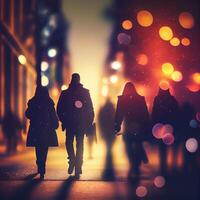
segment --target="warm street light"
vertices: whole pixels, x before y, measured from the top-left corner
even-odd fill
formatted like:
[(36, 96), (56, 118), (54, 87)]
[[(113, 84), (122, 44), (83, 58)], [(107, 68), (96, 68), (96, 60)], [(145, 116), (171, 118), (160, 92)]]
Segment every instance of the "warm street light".
[(20, 64), (25, 65), (26, 63), (26, 57), (23, 55), (19, 55), (18, 58), (18, 62), (19, 60)]
[(54, 48), (50, 48), (48, 51), (48, 56), (51, 58), (55, 57), (57, 54), (57, 50)]
[(113, 61), (111, 64), (111, 68), (115, 70), (119, 70), (121, 67), (121, 63), (118, 61)]
[(49, 80), (47, 76), (43, 75), (42, 74), (41, 81), (42, 86), (47, 86), (49, 84)]
[(66, 85), (62, 85), (61, 88), (62, 91), (67, 89), (67, 86)]
[(41, 71), (43, 71), (43, 72), (47, 70), (49, 66), (47, 62), (46, 61), (42, 61), (41, 64)]

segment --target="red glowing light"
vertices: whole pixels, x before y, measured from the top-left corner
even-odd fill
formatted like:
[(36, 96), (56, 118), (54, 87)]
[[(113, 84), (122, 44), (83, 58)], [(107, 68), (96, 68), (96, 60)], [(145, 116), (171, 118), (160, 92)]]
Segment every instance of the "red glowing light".
[(144, 66), (148, 64), (148, 57), (144, 54), (139, 54), (138, 56), (137, 54), (136, 60), (138, 64)]
[(171, 133), (168, 133), (164, 134), (164, 135), (162, 139), (164, 144), (168, 145), (172, 145), (173, 144), (175, 139), (173, 134)]
[(151, 13), (149, 11), (145, 10), (142, 10), (138, 12), (137, 15), (137, 20), (140, 25), (144, 27), (148, 27), (152, 25), (153, 21), (153, 17)]
[(193, 14), (191, 14), (188, 12), (182, 12), (179, 16), (179, 22), (182, 27), (186, 29), (190, 29), (193, 28), (194, 24), (194, 19), (192, 15)]
[(132, 29), (133, 25), (131, 21), (129, 20), (125, 20), (122, 22), (122, 26), (125, 30), (129, 30)]
[(163, 90), (168, 90), (170, 87), (170, 85), (168, 81), (164, 80), (162, 80), (161, 82), (160, 80), (159, 87)]
[(191, 42), (190, 43), (190, 39), (185, 37), (185, 39), (184, 37), (181, 41), (181, 44), (184, 46), (189, 46)]
[(81, 101), (77, 100), (76, 102), (75, 100), (75, 107), (78, 108), (82, 108), (83, 105)]

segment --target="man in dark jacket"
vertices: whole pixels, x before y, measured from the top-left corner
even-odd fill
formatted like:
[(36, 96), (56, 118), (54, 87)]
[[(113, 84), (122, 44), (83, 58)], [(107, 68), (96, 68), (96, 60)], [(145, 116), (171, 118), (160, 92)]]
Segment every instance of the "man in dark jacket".
[(141, 161), (147, 162), (147, 157), (144, 149), (142, 143), (147, 137), (147, 134), (149, 130), (149, 115), (146, 103), (145, 98), (139, 95), (136, 90), (134, 86), (131, 82), (128, 82), (125, 86), (123, 93), (123, 95), (119, 96), (118, 99), (116, 112), (115, 119), (115, 131), (118, 132), (120, 131), (122, 122), (124, 121), (124, 139), (127, 153), (130, 164), (130, 167), (129, 176), (132, 176), (132, 174), (139, 175), (140, 171), (139, 166), (140, 168)]
[[(68, 173), (72, 175), (75, 166), (75, 173), (77, 177), (82, 173), (83, 153), (83, 145), (84, 135), (87, 131), (92, 125), (94, 117), (93, 107), (89, 92), (88, 90), (84, 88), (82, 84), (80, 84), (80, 75), (76, 73), (72, 74), (72, 79), (68, 89), (62, 92), (58, 102), (57, 111), (59, 118), (62, 123), (62, 131), (66, 130), (66, 147), (68, 155), (69, 163)], [(74, 137), (76, 138), (76, 156), (75, 154), (73, 145)]]

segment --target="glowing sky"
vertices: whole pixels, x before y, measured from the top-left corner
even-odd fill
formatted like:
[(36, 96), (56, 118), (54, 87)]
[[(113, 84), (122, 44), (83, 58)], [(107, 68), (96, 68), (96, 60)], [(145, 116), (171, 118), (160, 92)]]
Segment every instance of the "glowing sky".
[(94, 103), (97, 104), (97, 98), (99, 87), (99, 83), (108, 49), (108, 43), (111, 32), (112, 27), (106, 19), (104, 18), (103, 13), (107, 7), (108, 7), (112, 0), (63, 0), (63, 12), (67, 18), (69, 22), (70, 26), (69, 35), (69, 47), (71, 62), (72, 72), (76, 72), (80, 73), (81, 77), (81, 82), (90, 90)]

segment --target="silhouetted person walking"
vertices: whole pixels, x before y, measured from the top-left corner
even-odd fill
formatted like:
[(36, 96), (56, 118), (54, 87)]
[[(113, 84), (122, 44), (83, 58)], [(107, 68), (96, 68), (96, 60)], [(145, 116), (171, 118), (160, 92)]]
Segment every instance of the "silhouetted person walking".
[(114, 126), (115, 116), (115, 111), (114, 107), (112, 103), (109, 99), (107, 99), (104, 105), (100, 108), (99, 113), (98, 119), (99, 121), (100, 132), (102, 137), (105, 142), (106, 146), (106, 164), (103, 176), (107, 179), (108, 178), (114, 178), (114, 173), (112, 159), (112, 148), (115, 137), (115, 130)]
[(126, 84), (122, 95), (118, 97), (117, 107), (115, 119), (115, 128), (116, 132), (119, 132), (121, 128), (122, 121), (124, 121), (124, 125), (125, 131), (123, 135), (125, 143), (127, 153), (129, 161), (130, 161), (130, 167), (129, 176), (135, 175), (139, 175), (140, 171), (140, 166), (141, 162), (147, 163), (148, 161), (145, 150), (144, 150), (143, 146), (143, 142), (147, 136), (147, 131), (149, 131), (149, 115), (147, 107), (145, 100), (145, 98), (139, 95), (136, 90), (134, 86), (131, 82), (126, 83)]
[[(153, 125), (158, 124), (156, 123), (169, 124), (173, 127), (175, 136), (175, 140), (177, 140), (177, 133), (179, 125), (179, 106), (177, 101), (174, 96), (171, 95), (169, 89), (167, 90), (163, 90), (160, 88), (157, 96), (155, 97), (152, 110), (152, 121)], [(167, 163), (167, 145), (166, 145), (161, 141), (160, 143), (159, 141), (160, 159), (160, 163), (161, 171), (162, 173), (166, 173)]]
[[(84, 135), (87, 131), (92, 125), (94, 118), (94, 114), (92, 102), (90, 97), (89, 90), (85, 89), (80, 82), (80, 75), (76, 73), (72, 74), (72, 79), (67, 90), (62, 91), (61, 95), (58, 102), (57, 111), (59, 118), (62, 123), (62, 127), (63, 131), (66, 130), (66, 147), (68, 155), (69, 163), (68, 174), (72, 174), (75, 166), (75, 174), (78, 179), (82, 172), (83, 154), (83, 145)], [(76, 138), (76, 155), (73, 146), (74, 138)]]
[(35, 147), (36, 155), (36, 162), (38, 169), (38, 173), (40, 173), (40, 178), (42, 179), (44, 178), (45, 170), (46, 158), (47, 160), (48, 147), (54, 147), (58, 146), (58, 142), (56, 132), (55, 130), (58, 128), (58, 119), (55, 111), (54, 104), (53, 100), (50, 97), (47, 88), (41, 86), (37, 86), (35, 94), (34, 97), (28, 101), (28, 107), (25, 114), (28, 119), (30, 119), (30, 125), (27, 138), (27, 146), (30, 147)]
[(10, 110), (8, 111), (7, 111), (2, 121), (2, 128), (4, 135), (5, 139), (6, 137), (7, 147), (7, 153), (15, 153), (17, 149), (18, 131), (21, 131), (23, 127), (23, 126), (19, 118)]

